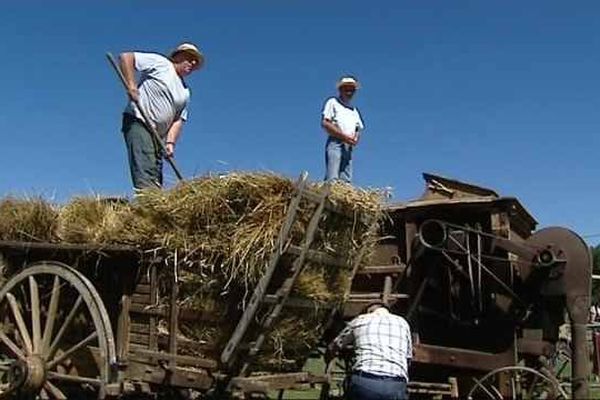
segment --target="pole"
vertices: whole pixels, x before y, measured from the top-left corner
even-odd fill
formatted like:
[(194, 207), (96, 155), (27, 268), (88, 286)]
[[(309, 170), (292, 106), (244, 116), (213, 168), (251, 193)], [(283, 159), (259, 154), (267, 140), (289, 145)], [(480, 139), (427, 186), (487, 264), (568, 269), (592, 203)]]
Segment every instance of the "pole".
[[(133, 103), (142, 116), (144, 122), (146, 127), (152, 135), (154, 139), (154, 142), (158, 143), (167, 161), (170, 165), (179, 181), (183, 181), (183, 177), (176, 165), (172, 155), (168, 155), (164, 144), (154, 127), (151, 123), (145, 111), (139, 104), (138, 100), (131, 99)], [(106, 55), (111, 65), (119, 77), (126, 91), (127, 91), (127, 83), (123, 74), (110, 52), (109, 51)]]

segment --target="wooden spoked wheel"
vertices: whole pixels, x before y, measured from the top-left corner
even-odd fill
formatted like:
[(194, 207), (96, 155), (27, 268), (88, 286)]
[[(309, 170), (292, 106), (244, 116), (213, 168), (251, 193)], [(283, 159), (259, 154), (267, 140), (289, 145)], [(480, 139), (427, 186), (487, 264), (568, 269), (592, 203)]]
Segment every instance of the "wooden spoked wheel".
[(500, 368), (490, 372), (480, 379), (475, 381), (475, 384), (470, 391), (467, 398), (472, 400), (483, 399), (491, 399), (495, 400), (510, 399), (517, 399), (521, 400), (530, 399), (564, 399), (568, 397), (554, 378), (548, 375), (529, 367), (516, 365)]
[(105, 386), (112, 380), (111, 366), (115, 364), (115, 345), (109, 318), (101, 299), (91, 282), (77, 270), (57, 262), (40, 262), (27, 267), (7, 281), (0, 291), (0, 398), (53, 399), (83, 398), (89, 395), (103, 399)]

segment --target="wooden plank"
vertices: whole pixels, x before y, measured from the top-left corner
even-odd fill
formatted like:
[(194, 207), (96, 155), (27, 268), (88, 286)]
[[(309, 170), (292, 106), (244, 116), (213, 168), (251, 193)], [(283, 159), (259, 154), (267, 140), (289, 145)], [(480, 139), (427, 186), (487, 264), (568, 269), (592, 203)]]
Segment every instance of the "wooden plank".
[[(169, 312), (169, 307), (165, 305), (155, 306), (151, 306), (140, 304), (131, 304), (130, 313), (152, 317), (151, 316), (163, 318), (168, 318)], [(208, 312), (190, 309), (181, 309), (179, 312), (179, 319), (185, 321), (198, 321), (215, 322), (219, 321), (222, 316), (215, 313), (208, 313)]]
[[(197, 353), (212, 353), (216, 350), (215, 348), (216, 344), (209, 343), (205, 343), (179, 336), (177, 337), (178, 347)], [(149, 340), (149, 334), (142, 334), (132, 333), (130, 336), (130, 349), (135, 350), (139, 350), (154, 351), (148, 348)], [(160, 348), (167, 348), (169, 343), (169, 338), (167, 334), (157, 335), (157, 341)]]
[(132, 350), (147, 350), (147, 346), (141, 345), (143, 344), (134, 343), (130, 343), (129, 348), (131, 353)]
[(406, 269), (406, 265), (402, 264), (398, 265), (391, 265), (365, 266), (357, 271), (357, 275), (366, 275), (389, 274), (402, 274)]
[[(157, 265), (150, 266), (150, 297), (152, 305), (158, 303), (158, 276), (157, 267)], [(150, 316), (149, 321), (149, 333), (150, 331), (149, 345), (150, 349), (154, 350), (158, 350), (158, 338), (157, 334), (158, 322), (156, 316)]]
[(139, 358), (147, 358), (150, 360), (162, 360), (167, 361), (176, 360), (179, 365), (191, 366), (213, 370), (217, 369), (218, 365), (217, 361), (211, 359), (189, 356), (171, 354), (164, 352), (159, 352), (147, 350), (133, 349), (135, 350), (131, 350), (131, 354)]
[(131, 299), (129, 295), (123, 295), (121, 298), (121, 305), (117, 328), (117, 347), (118, 351), (117, 355), (119, 362), (126, 362), (126, 358), (129, 350), (130, 334), (130, 318), (129, 309), (131, 305)]
[(138, 314), (147, 316), (166, 317), (168, 314), (168, 307), (164, 306), (149, 307), (149, 306), (142, 304), (132, 304), (130, 308), (130, 312), (134, 314)]
[(151, 291), (151, 285), (149, 284), (138, 284), (135, 288), (135, 293), (140, 294), (145, 294), (150, 295)]
[(150, 328), (148, 323), (136, 323), (132, 322), (131, 324), (130, 322), (130, 329), (131, 333), (137, 333), (142, 334), (149, 335), (150, 331), (149, 327)]
[(232, 386), (244, 392), (265, 391), (291, 389), (304, 385), (322, 384), (328, 382), (327, 376), (321, 375), (317, 375), (307, 372), (301, 372), (297, 373), (285, 373), (243, 378), (238, 377), (232, 379)]
[(74, 251), (104, 253), (108, 254), (113, 253), (122, 253), (134, 255), (141, 255), (141, 251), (134, 247), (123, 245), (108, 245), (86, 244), (75, 244), (59, 243), (37, 242), (14, 241), (0, 240), (0, 248), (10, 249), (23, 251), (36, 250)]
[[(351, 293), (348, 299), (350, 301), (374, 301), (382, 299), (382, 292), (372, 292), (370, 293)], [(407, 294), (401, 293), (389, 293), (389, 300), (405, 299), (411, 297)]]
[(214, 386), (214, 379), (203, 369), (195, 369), (177, 368), (173, 371), (165, 369), (157, 365), (143, 362), (143, 360), (132, 360), (128, 366), (126, 371), (127, 377), (133, 381), (141, 381), (165, 386), (165, 382), (169, 382), (169, 386), (192, 389), (206, 390)]
[[(209, 352), (216, 352), (216, 343), (211, 343), (203, 342), (179, 336), (177, 338), (178, 348), (184, 348), (187, 350), (193, 351), (196, 353), (203, 354)], [(158, 335), (158, 341), (161, 348), (165, 348), (168, 344), (168, 337), (164, 335)]]
[(129, 335), (131, 343), (139, 344), (141, 345), (148, 346), (149, 342), (149, 335), (145, 334), (132, 333)]
[[(179, 284), (177, 281), (177, 259), (175, 256), (174, 267), (174, 276), (172, 277), (170, 297), (169, 330), (169, 341), (168, 348), (170, 354), (177, 354), (177, 334), (179, 330), (178, 320), (179, 314), (179, 305), (177, 301), (179, 290)], [(177, 359), (169, 359), (169, 368), (171, 371), (175, 371), (177, 366)]]
[(134, 304), (151, 305), (150, 296), (149, 294), (140, 294), (134, 293), (131, 297), (131, 302)]

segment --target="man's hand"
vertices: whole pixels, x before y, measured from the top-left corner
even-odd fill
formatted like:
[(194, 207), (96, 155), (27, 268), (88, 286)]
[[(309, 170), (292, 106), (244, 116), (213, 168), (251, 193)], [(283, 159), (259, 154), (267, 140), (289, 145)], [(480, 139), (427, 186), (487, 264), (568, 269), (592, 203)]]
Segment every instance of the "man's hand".
[(166, 155), (169, 159), (170, 158), (174, 156), (175, 147), (175, 143), (173, 142), (167, 142), (165, 146), (166, 150)]

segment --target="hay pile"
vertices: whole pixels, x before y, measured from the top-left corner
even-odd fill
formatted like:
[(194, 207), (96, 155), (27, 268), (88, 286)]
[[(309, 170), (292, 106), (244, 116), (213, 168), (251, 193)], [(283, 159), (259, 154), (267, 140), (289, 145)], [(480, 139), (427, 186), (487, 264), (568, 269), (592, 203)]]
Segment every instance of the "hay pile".
[[(7, 199), (0, 203), (0, 238), (7, 240), (33, 240), (76, 243), (111, 244), (130, 244), (145, 250), (163, 253), (168, 263), (177, 259), (180, 271), (180, 304), (184, 307), (221, 316), (213, 325), (201, 322), (181, 324), (181, 334), (195, 342), (207, 342), (216, 346), (211, 353), (202, 356), (217, 356), (234, 328), (254, 287), (266, 268), (285, 217), (295, 187), (292, 180), (270, 173), (234, 173), (224, 176), (205, 176), (178, 185), (169, 191), (147, 190), (131, 202), (108, 201), (97, 198), (77, 198), (59, 209), (39, 199), (18, 201), (14, 199)], [(321, 221), (312, 247), (345, 258), (349, 267), (344, 269), (308, 264), (295, 286), (293, 296), (307, 298), (316, 302), (316, 308), (299, 316), (287, 310), (267, 340), (260, 362), (263, 368), (270, 370), (298, 369), (320, 336), (327, 312), (321, 307), (339, 301), (349, 283), (348, 272), (361, 248), (373, 248), (374, 232), (369, 229), (369, 218), (378, 218), (380, 211), (380, 196), (378, 192), (360, 190), (344, 184), (334, 184), (330, 201), (347, 211), (350, 219), (331, 213)], [(290, 241), (298, 245), (304, 236), (314, 205), (308, 202), (301, 202), (297, 220), (291, 230)], [(313, 189), (320, 189), (321, 184), (311, 184)]]
[(8, 197), (0, 200), (0, 240), (29, 241), (54, 242), (58, 240), (56, 232), (58, 224), (58, 210), (48, 202), (39, 197), (27, 198), (21, 199), (13, 197)]

